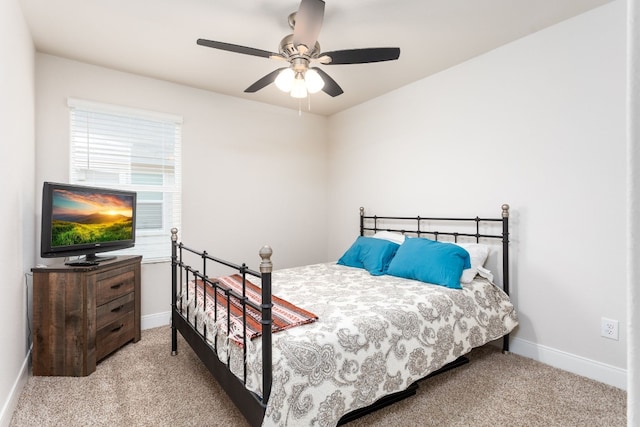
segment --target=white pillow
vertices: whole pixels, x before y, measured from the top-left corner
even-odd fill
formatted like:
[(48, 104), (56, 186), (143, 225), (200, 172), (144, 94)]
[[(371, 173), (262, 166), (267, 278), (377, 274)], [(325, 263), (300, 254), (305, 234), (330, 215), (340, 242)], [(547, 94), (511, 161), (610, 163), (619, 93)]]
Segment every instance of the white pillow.
[(455, 243), (466, 250), (470, 256), (471, 267), (467, 269), (463, 270), (460, 281), (462, 283), (470, 283), (475, 277), (477, 273), (491, 281), (493, 280), (493, 276), (490, 270), (484, 268), (484, 264), (488, 257), (490, 251), (490, 247), (486, 245), (475, 243)]
[(372, 237), (376, 238), (390, 241), (401, 245), (405, 241), (405, 237), (403, 234), (395, 232), (385, 231), (377, 231)]

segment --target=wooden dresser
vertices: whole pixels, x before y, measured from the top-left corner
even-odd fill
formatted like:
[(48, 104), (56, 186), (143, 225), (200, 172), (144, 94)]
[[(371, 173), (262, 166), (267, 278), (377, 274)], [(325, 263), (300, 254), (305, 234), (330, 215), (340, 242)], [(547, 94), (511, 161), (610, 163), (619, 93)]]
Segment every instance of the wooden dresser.
[(33, 268), (33, 349), (32, 353), (33, 375), (87, 376), (96, 370), (96, 363), (130, 341), (136, 342), (140, 340), (140, 284), (141, 256), (121, 256), (114, 260), (104, 261), (98, 265), (84, 267), (60, 265)]

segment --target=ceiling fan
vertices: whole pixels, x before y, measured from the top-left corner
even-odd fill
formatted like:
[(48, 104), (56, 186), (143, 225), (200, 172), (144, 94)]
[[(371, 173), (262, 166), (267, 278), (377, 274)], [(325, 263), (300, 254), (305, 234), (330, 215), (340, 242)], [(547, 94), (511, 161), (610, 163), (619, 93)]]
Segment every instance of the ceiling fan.
[(322, 91), (333, 97), (343, 94), (342, 88), (325, 72), (321, 69), (310, 65), (315, 62), (325, 65), (352, 64), (359, 64), (395, 60), (399, 59), (400, 49), (395, 47), (348, 49), (325, 52), (321, 52), (317, 38), (320, 32), (324, 14), (325, 2), (321, 0), (302, 0), (298, 10), (289, 15), (288, 21), (293, 33), (284, 37), (280, 43), (278, 53), (222, 42), (203, 39), (198, 39), (197, 44), (202, 46), (259, 57), (281, 60), (289, 62), (288, 66), (277, 69), (261, 78), (243, 91), (252, 94), (274, 82), (278, 88), (297, 98), (305, 98), (307, 94)]

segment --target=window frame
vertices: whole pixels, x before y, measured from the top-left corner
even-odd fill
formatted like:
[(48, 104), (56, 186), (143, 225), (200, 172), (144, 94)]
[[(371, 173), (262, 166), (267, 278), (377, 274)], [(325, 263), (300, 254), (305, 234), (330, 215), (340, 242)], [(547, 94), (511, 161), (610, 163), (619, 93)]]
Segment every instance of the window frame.
[[(68, 98), (69, 120), (69, 183), (74, 184), (130, 190), (138, 192), (136, 227), (136, 247), (111, 252), (115, 255), (143, 254), (143, 263), (167, 262), (171, 260), (169, 237), (171, 228), (181, 228), (182, 172), (182, 117), (175, 115), (72, 98)], [(160, 228), (145, 229), (144, 224), (150, 223), (142, 218), (140, 205), (153, 204), (154, 200), (145, 201), (144, 193), (160, 193), (159, 201), (161, 208), (158, 216), (147, 219), (159, 221)], [(136, 182), (136, 178), (145, 177), (160, 176), (161, 184), (150, 182)], [(96, 160), (91, 164), (91, 149), (104, 161)], [(155, 138), (162, 138), (159, 149), (154, 154)], [(115, 165), (116, 172), (108, 171), (104, 164)], [(78, 158), (88, 165), (83, 169), (78, 166)], [(116, 123), (123, 120), (128, 123), (121, 126)], [(78, 124), (84, 118), (87, 122)], [(84, 134), (77, 131), (85, 130)], [(109, 152), (109, 146), (114, 150)]]

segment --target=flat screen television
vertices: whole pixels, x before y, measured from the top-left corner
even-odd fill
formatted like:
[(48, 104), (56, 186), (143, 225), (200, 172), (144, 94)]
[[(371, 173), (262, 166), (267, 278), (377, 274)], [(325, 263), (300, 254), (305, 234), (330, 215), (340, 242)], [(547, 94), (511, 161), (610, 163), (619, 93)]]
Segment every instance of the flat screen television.
[(113, 256), (99, 256), (95, 254), (133, 247), (135, 242), (136, 203), (137, 197), (136, 192), (104, 188), (91, 187), (58, 183), (45, 182), (43, 186), (42, 205), (41, 254), (42, 258), (63, 257), (80, 257), (66, 262), (68, 264), (95, 263), (116, 257)]

